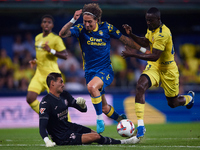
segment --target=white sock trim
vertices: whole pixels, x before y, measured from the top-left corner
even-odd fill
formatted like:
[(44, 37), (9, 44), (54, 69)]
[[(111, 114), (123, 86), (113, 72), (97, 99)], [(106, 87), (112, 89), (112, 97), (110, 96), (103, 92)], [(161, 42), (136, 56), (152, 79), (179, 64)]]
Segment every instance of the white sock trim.
[(139, 121), (138, 119), (138, 126), (144, 126), (144, 122), (141, 118)]
[(97, 115), (97, 120), (103, 120), (103, 115), (101, 114), (102, 115)]

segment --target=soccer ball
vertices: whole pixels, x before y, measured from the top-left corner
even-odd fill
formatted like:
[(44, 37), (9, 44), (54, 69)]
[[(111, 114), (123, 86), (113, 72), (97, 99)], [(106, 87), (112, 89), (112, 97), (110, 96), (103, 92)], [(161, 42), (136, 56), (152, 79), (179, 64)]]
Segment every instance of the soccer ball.
[(131, 123), (133, 122), (127, 119), (124, 119), (120, 121), (117, 126), (117, 131), (120, 136), (125, 137), (131, 137), (133, 135), (135, 127), (133, 123)]

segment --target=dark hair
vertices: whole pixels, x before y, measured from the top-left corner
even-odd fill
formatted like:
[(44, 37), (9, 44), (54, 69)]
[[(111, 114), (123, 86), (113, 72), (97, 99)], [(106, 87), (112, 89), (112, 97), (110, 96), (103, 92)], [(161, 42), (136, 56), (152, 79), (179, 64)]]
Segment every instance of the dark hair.
[(102, 10), (101, 9), (97, 3), (88, 3), (90, 4), (85, 4), (82, 10), (83, 16), (85, 12), (89, 12), (93, 14), (95, 16), (93, 16), (96, 21), (97, 19), (99, 24), (101, 22)]
[(57, 73), (53, 72), (49, 74), (46, 79), (47, 86), (50, 88), (50, 86), (51, 80), (56, 81), (58, 77), (62, 77), (60, 73)]
[(161, 14), (159, 9), (155, 7), (150, 7), (152, 8), (148, 9), (146, 13), (154, 14), (155, 16), (160, 18)]
[(54, 22), (54, 20), (53, 16), (49, 14), (46, 14), (42, 16), (41, 20), (42, 22), (44, 18), (48, 18), (52, 19), (52, 22)]

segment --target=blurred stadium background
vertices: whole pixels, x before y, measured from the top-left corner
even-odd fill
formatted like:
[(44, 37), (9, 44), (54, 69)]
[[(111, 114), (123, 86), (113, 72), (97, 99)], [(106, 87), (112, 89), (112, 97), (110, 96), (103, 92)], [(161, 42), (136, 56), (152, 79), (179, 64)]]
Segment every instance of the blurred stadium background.
[[(196, 91), (196, 101), (194, 106), (190, 111), (183, 107), (172, 109), (168, 106), (162, 88), (153, 88), (149, 90), (146, 95), (145, 123), (152, 123), (183, 122), (200, 122), (200, 114), (199, 110), (200, 106), (200, 72), (200, 0), (0, 0), (0, 71), (0, 128), (33, 127), (38, 127), (38, 115), (30, 108), (26, 102), (26, 90), (35, 70), (31, 69), (28, 63), (29, 60), (35, 57), (34, 44), (34, 37), (43, 31), (40, 26), (41, 18), (44, 14), (52, 14), (55, 20), (53, 32), (58, 33), (64, 24), (72, 18), (75, 11), (82, 8), (84, 4), (94, 2), (99, 4), (103, 11), (102, 21), (106, 21), (114, 25), (124, 34), (126, 34), (122, 27), (122, 23), (131, 25), (135, 34), (143, 36), (146, 32), (145, 11), (152, 6), (159, 8), (162, 14), (161, 19), (171, 30), (176, 54), (175, 56), (180, 72), (180, 94), (186, 93), (190, 90)], [(107, 95), (109, 103), (114, 105), (115, 109), (120, 113), (126, 113), (129, 119), (136, 123), (136, 117), (134, 111), (134, 107), (135, 85), (142, 70), (144, 69), (146, 62), (134, 58), (123, 60), (120, 55), (124, 47), (119, 41), (111, 40), (111, 57), (115, 71), (115, 78), (111, 86), (107, 88)], [(69, 57), (67, 61), (57, 60), (66, 82), (66, 89), (70, 91), (74, 97), (82, 96), (86, 98), (90, 110), (85, 114), (81, 114), (70, 108), (70, 113), (73, 121), (87, 125), (95, 125), (95, 113), (88, 93), (86, 89), (79, 46), (76, 39), (70, 38), (63, 39), (69, 53)], [(107, 124), (111, 124), (116, 123), (105, 117)], [(38, 98), (41, 100), (46, 91)], [(83, 22), (80, 18), (77, 23)]]

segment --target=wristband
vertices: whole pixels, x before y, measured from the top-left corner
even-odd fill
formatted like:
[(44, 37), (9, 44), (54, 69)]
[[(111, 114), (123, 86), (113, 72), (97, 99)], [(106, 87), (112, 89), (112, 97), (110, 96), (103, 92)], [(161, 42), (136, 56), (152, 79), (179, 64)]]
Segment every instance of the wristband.
[(142, 53), (145, 53), (146, 52), (146, 48), (142, 47), (139, 49)]
[(76, 21), (73, 17), (70, 21), (73, 25)]
[(56, 54), (56, 50), (52, 49), (51, 48), (50, 53), (52, 53), (54, 56)]
[(50, 139), (47, 137), (46, 137), (43, 139), (45, 143)]

